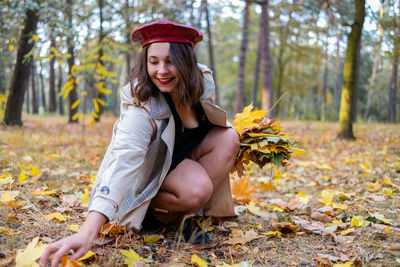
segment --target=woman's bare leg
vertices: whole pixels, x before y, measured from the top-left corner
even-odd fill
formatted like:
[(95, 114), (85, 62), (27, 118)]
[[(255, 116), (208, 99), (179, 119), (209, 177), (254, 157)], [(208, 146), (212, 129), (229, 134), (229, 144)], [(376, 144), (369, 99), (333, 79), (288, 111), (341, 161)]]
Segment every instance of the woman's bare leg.
[(213, 191), (213, 185), (209, 178), (207, 173), (201, 165), (193, 160), (185, 159), (173, 170), (168, 174), (163, 183), (160, 190), (152, 200), (151, 205), (156, 208), (164, 209), (175, 212), (186, 212), (193, 213), (200, 209), (208, 200), (211, 196)]
[(192, 213), (198, 211), (209, 200), (213, 193), (217, 190), (221, 183), (228, 175), (235, 161), (239, 146), (239, 139), (235, 130), (228, 128), (214, 127), (194, 150), (189, 159), (182, 161), (165, 179), (160, 190), (150, 204), (154, 207), (168, 210), (176, 212), (183, 212)]
[(200, 164), (206, 171), (213, 184), (213, 193), (218, 189), (222, 182), (228, 175), (234, 165), (239, 148), (239, 137), (237, 133), (234, 129), (230, 128), (214, 127), (203, 140), (199, 146), (193, 151), (191, 158)]

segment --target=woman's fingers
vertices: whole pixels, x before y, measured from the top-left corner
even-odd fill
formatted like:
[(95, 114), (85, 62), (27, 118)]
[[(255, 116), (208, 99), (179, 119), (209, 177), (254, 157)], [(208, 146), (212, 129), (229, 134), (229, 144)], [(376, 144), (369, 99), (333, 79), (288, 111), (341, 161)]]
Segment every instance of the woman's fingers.
[(79, 259), (80, 258), (85, 255), (88, 250), (87, 251), (86, 247), (83, 246), (77, 250), (70, 258), (71, 260), (75, 260), (75, 261)]
[(45, 267), (47, 263), (48, 259), (51, 254), (59, 249), (59, 243), (58, 245), (57, 242), (47, 246), (47, 247), (43, 253), (40, 259), (40, 263), (39, 261), (40, 267)]
[(60, 261), (62, 256), (66, 255), (67, 253), (71, 248), (70, 244), (66, 244), (66, 245), (61, 246), (54, 255), (54, 258), (53, 256), (51, 267), (57, 267)]

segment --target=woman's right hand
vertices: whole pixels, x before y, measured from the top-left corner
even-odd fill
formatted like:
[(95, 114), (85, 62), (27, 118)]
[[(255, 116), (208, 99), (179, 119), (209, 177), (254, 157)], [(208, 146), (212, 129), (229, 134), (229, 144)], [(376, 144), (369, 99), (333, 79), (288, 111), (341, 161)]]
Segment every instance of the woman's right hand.
[(48, 246), (42, 255), (39, 263), (41, 267), (45, 267), (47, 264), (50, 255), (54, 255), (51, 261), (51, 267), (57, 267), (62, 257), (67, 254), (70, 250), (74, 250), (74, 254), (69, 258), (72, 260), (76, 260), (85, 255), (90, 248), (92, 244), (93, 238), (91, 238), (84, 232), (80, 232), (64, 238)]
[(74, 254), (69, 258), (72, 260), (77, 260), (88, 252), (92, 244), (100, 230), (101, 226), (105, 224), (108, 220), (106, 216), (101, 213), (94, 211), (90, 211), (85, 221), (81, 227), (78, 233), (72, 235), (64, 238), (51, 244), (47, 247), (42, 255), (39, 263), (41, 267), (46, 267), (49, 257), (49, 256), (53, 254), (53, 257), (51, 263), (51, 267), (57, 267), (62, 257), (67, 254), (70, 250), (74, 250)]

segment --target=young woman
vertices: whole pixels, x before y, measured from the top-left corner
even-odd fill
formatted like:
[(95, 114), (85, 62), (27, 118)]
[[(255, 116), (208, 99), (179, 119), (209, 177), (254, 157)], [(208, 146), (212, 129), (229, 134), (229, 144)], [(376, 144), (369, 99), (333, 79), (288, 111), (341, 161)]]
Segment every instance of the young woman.
[(62, 256), (72, 249), (75, 253), (70, 258), (75, 260), (84, 255), (90, 248), (102, 225), (110, 221), (139, 230), (147, 211), (150, 207), (183, 214), (199, 213), (208, 216), (235, 216), (229, 182), (229, 172), (233, 165), (239, 148), (239, 137), (226, 121), (226, 112), (211, 103), (215, 87), (210, 70), (203, 65), (198, 64), (194, 51), (195, 44), (202, 40), (202, 34), (195, 28), (167, 21), (158, 21), (138, 27), (132, 34), (132, 40), (142, 45), (143, 49), (133, 70), (130, 83), (121, 89), (121, 114), (114, 126), (112, 139), (99, 170), (90, 199), (88, 215), (79, 232), (49, 245), (41, 257), (40, 265), (45, 266), (50, 255), (53, 254), (52, 267), (56, 267)]

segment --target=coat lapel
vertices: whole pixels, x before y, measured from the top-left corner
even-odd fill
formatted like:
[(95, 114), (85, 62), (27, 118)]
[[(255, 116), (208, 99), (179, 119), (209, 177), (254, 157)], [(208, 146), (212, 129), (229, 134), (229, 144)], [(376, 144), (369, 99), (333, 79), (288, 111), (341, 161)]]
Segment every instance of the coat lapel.
[(205, 100), (201, 99), (200, 102), (207, 117), (210, 122), (214, 125), (222, 127), (229, 127), (226, 120), (226, 112), (217, 106)]

